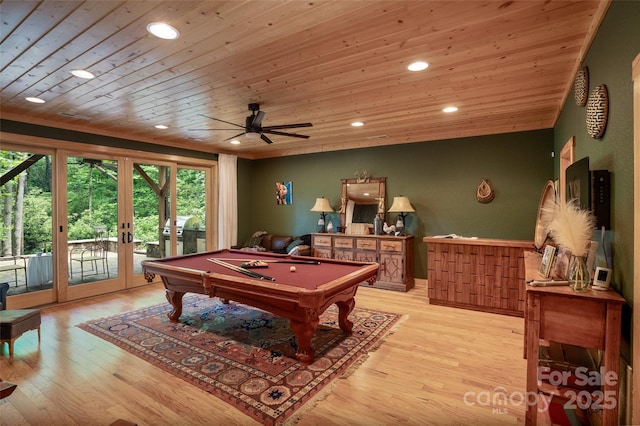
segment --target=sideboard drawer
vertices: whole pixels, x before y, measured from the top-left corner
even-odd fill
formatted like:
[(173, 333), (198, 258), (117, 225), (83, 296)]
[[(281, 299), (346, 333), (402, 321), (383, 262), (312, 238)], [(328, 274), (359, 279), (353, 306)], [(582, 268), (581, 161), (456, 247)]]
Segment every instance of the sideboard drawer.
[(332, 244), (331, 240), (331, 236), (318, 236), (314, 235), (313, 238), (313, 245), (316, 246), (331, 247)]
[(356, 242), (356, 249), (372, 250), (376, 250), (377, 248), (377, 244), (376, 239), (357, 239)]
[(393, 252), (402, 252), (402, 241), (401, 241), (380, 240), (380, 251)]
[(353, 239), (351, 238), (340, 238), (336, 237), (334, 240), (334, 248), (351, 249), (353, 248)]

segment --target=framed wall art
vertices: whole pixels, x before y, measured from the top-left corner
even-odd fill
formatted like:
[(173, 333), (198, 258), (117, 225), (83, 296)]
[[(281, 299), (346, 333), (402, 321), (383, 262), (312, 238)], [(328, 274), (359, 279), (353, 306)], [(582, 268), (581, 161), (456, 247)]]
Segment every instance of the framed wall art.
[(277, 204), (284, 205), (288, 205), (292, 204), (292, 181), (283, 181), (275, 183), (276, 191), (276, 200)]

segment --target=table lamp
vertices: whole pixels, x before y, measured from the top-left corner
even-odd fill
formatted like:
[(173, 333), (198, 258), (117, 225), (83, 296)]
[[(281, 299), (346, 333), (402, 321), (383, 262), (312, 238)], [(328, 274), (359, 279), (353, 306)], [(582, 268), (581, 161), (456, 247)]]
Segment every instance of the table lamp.
[(405, 226), (405, 218), (407, 212), (415, 212), (415, 210), (412, 206), (408, 198), (408, 197), (401, 196), (399, 197), (394, 197), (393, 202), (391, 206), (388, 211), (390, 213), (400, 213), (399, 218), (396, 224), (396, 229), (399, 233), (399, 235), (406, 235)]
[(314, 205), (310, 211), (321, 212), (321, 216), (318, 222), (319, 232), (326, 232), (325, 224), (326, 212), (334, 212), (330, 204), (328, 199), (323, 197), (318, 199), (317, 197)]

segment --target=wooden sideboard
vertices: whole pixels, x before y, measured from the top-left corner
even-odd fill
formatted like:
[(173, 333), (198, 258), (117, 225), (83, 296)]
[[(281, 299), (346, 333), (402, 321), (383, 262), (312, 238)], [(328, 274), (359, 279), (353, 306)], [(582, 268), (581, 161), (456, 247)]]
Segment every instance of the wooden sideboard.
[[(622, 307), (627, 301), (613, 290), (599, 291), (590, 288), (583, 292), (576, 292), (567, 285), (543, 287), (526, 286), (525, 340), (525, 356), (527, 360), (527, 395), (537, 395), (539, 382), (538, 372), (540, 339), (553, 342), (578, 346), (603, 351), (601, 377), (602, 385), (600, 393), (591, 396), (585, 403), (603, 403), (601, 423), (604, 426), (618, 425), (619, 405), (621, 314)], [(541, 259), (539, 254), (528, 251), (525, 255), (526, 281), (542, 279), (539, 270)], [(538, 405), (528, 404), (525, 425), (537, 426)], [(563, 392), (571, 399), (579, 391), (570, 389)], [(591, 377), (584, 373), (582, 377)], [(561, 383), (561, 387), (567, 384)]]
[(405, 292), (414, 287), (414, 236), (361, 235), (351, 235), (336, 233), (313, 233), (312, 238), (312, 253), (314, 257), (371, 262), (376, 262), (380, 264), (380, 268), (378, 280), (372, 287)]
[(435, 304), (496, 313), (524, 317), (525, 303), (525, 281), (524, 252), (534, 249), (533, 241), (482, 239), (424, 237), (423, 241), (427, 243), (427, 261), (428, 297), (430, 303)]

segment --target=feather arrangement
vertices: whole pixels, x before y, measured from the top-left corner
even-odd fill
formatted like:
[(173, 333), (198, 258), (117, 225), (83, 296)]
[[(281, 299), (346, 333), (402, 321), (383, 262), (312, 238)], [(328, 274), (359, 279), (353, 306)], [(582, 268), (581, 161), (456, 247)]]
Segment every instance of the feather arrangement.
[(574, 255), (583, 257), (587, 254), (588, 247), (593, 235), (593, 231), (595, 227), (596, 221), (591, 211), (581, 209), (575, 204), (574, 200), (567, 202), (561, 200), (553, 206), (544, 208), (547, 210), (551, 209), (554, 211), (545, 211), (544, 214), (549, 214), (551, 218), (548, 226), (549, 232), (554, 241), (560, 246), (568, 250)]

